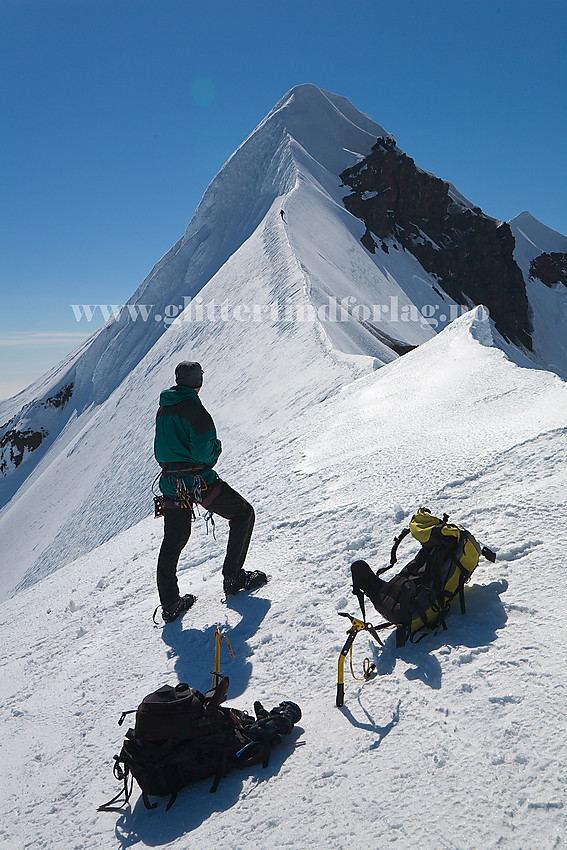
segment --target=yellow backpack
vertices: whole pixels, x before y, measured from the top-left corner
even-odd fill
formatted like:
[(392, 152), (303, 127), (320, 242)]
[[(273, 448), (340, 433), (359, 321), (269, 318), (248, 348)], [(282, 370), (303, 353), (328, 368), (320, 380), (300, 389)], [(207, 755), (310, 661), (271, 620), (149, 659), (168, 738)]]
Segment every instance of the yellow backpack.
[[(395, 539), (391, 554), (390, 564), (374, 573), (365, 561), (357, 561), (352, 565), (353, 591), (357, 597), (364, 617), (364, 595), (368, 596), (374, 606), (388, 621), (386, 625), (396, 626), (396, 643), (399, 648), (408, 640), (416, 642), (429, 630), (440, 625), (446, 630), (445, 619), (452, 601), (459, 595), (461, 612), (465, 613), (464, 585), (468, 582), (479, 561), (481, 554), (493, 562), (496, 557), (495, 553), (479, 544), (471, 533), (462, 527), (448, 522), (449, 517), (445, 514), (442, 519), (435, 516), (426, 508), (420, 508), (410, 521), (409, 528), (404, 529)], [(399, 543), (410, 533), (421, 545), (420, 551), (395, 577), (387, 582), (378, 576), (395, 565)]]

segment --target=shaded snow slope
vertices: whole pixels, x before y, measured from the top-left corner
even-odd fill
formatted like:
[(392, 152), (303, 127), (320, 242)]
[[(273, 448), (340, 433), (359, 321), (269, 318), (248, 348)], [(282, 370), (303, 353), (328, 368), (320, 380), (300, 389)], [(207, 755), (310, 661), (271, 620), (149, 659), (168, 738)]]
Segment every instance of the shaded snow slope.
[[(274, 574), (268, 587), (221, 606), (221, 566), (227, 526), (219, 520), (215, 542), (198, 522), (180, 564), (181, 589), (199, 595), (193, 611), (161, 631), (153, 628), (150, 615), (157, 602), (153, 578), (162, 523), (149, 518), (3, 604), (0, 627), (4, 650), (2, 685), (3, 824), (0, 835), (6, 847), (54, 850), (139, 847), (295, 848), (365, 846), (402, 848), (423, 842), (447, 850), (474, 848), (560, 848), (565, 832), (564, 623), (558, 600), (565, 592), (564, 552), (556, 530), (566, 512), (567, 389), (558, 376), (536, 370), (502, 342), (478, 309), (400, 360), (352, 382), (332, 397), (316, 401), (299, 417), (281, 418), (264, 443), (241, 435), (249, 463), (234, 468), (234, 482), (254, 503), (258, 518), (248, 564)], [(96, 807), (119, 789), (110, 768), (126, 728), (115, 725), (119, 715), (161, 684), (186, 681), (203, 690), (209, 686), (216, 622), (227, 631), (236, 657), (232, 661), (223, 649), (222, 668), (231, 678), (230, 703), (250, 710), (256, 698), (270, 707), (289, 697), (301, 705), (304, 717), (296, 730), (306, 746), (275, 751), (268, 767), (229, 775), (212, 796), (207, 780), (181, 792), (173, 809), (147, 812), (136, 792), (125, 814), (96, 814)], [(349, 587), (349, 563), (363, 556), (376, 568), (387, 563), (393, 537), (421, 503), (460, 522), (499, 553), (495, 565), (482, 560), (466, 591), (467, 615), (451, 614), (448, 631), (397, 652), (390, 636), (383, 651), (361, 635), (353, 648), (357, 674), (366, 654), (377, 664), (378, 676), (363, 686), (345, 675), (345, 709), (334, 708), (336, 664), (347, 626), (337, 611), (357, 612)], [(404, 563), (414, 548), (407, 541), (398, 556)]]
[(530, 266), (531, 261), (542, 253), (567, 252), (567, 237), (543, 224), (528, 212), (524, 211), (508, 222), (516, 241), (515, 258), (523, 273), (526, 280), (529, 278)]
[(567, 378), (567, 288), (561, 284), (550, 288), (539, 280), (530, 277), (530, 263), (542, 253), (567, 253), (567, 237), (551, 229), (536, 219), (528, 212), (524, 211), (509, 222), (516, 241), (514, 256), (524, 275), (529, 302), (532, 310), (534, 353), (540, 365), (555, 370), (562, 378)]

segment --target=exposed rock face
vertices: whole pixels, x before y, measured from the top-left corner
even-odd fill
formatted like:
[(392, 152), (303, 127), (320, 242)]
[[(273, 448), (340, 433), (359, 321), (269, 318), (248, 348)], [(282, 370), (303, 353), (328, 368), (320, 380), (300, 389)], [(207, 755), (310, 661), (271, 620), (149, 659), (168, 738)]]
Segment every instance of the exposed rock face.
[(72, 395), (74, 383), (70, 383), (62, 388), (59, 392), (43, 401), (41, 405), (45, 408), (51, 407), (56, 408), (62, 407), (68, 402)]
[(20, 431), (16, 430), (7, 430), (0, 441), (0, 471), (4, 476), (8, 473), (10, 466), (17, 468), (21, 463), (23, 459), (25, 451), (32, 452), (40, 446), (47, 433), (44, 429), (37, 431), (30, 429)]
[(30, 453), (36, 450), (48, 435), (48, 430), (43, 427), (29, 427), (30, 421), (38, 418), (35, 411), (63, 408), (72, 396), (73, 388), (73, 383), (69, 383), (55, 394), (42, 401), (35, 400), (27, 405), (11, 420), (0, 427), (0, 475), (6, 476), (11, 470), (20, 466), (26, 453)]
[(567, 287), (567, 253), (552, 252), (554, 253), (543, 253), (538, 256), (531, 262), (530, 269), (530, 278), (537, 278), (549, 287), (555, 284), (560, 283)]
[(344, 185), (352, 188), (352, 194), (344, 198), (345, 207), (366, 224), (367, 230), (361, 241), (372, 254), (379, 247), (372, 235), (381, 240), (393, 237), (407, 250), (413, 254), (427, 272), (435, 276), (446, 293), (458, 303), (485, 304), (498, 329), (505, 337), (530, 349), (532, 345), (528, 303), (523, 276), (513, 257), (515, 242), (508, 224), (500, 223), (484, 215), (479, 207), (470, 208), (463, 202), (450, 196), (450, 184), (417, 168), (413, 160), (397, 148), (394, 139), (380, 137), (367, 158), (340, 175)]

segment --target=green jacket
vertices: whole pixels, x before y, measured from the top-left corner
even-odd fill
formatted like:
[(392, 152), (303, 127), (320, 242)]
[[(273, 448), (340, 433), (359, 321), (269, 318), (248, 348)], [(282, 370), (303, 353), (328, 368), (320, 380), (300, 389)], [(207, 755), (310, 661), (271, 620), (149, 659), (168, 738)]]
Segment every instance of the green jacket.
[[(160, 393), (160, 406), (157, 413), (154, 452), (157, 462), (167, 469), (179, 469), (192, 464), (205, 467), (199, 473), (208, 487), (217, 479), (217, 475), (212, 468), (218, 460), (222, 450), (221, 442), (217, 438), (213, 420), (202, 404), (194, 388), (176, 385)], [(175, 497), (177, 484), (175, 475), (160, 477), (160, 489), (165, 496)], [(189, 490), (192, 490), (194, 474), (189, 473), (183, 477)]]

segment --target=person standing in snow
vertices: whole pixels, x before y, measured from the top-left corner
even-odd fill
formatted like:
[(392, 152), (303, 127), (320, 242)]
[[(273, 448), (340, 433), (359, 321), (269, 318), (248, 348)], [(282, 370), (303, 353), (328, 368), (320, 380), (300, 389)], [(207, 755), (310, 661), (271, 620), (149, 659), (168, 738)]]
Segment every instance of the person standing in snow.
[(251, 505), (225, 482), (221, 480), (213, 469), (222, 451), (221, 443), (218, 439), (213, 421), (198, 396), (203, 380), (203, 371), (199, 363), (186, 361), (178, 364), (175, 371), (176, 385), (162, 392), (156, 419), (154, 450), (156, 459), (162, 468), (159, 484), (163, 496), (164, 534), (157, 563), (157, 583), (163, 619), (166, 623), (174, 620), (195, 602), (195, 596), (190, 594), (180, 597), (177, 579), (177, 566), (181, 552), (189, 540), (193, 513), (192, 504), (196, 502), (229, 521), (230, 530), (223, 568), (223, 587), (227, 596), (258, 587), (267, 581), (266, 575), (260, 571), (246, 572), (243, 568), (255, 521), (255, 514)]

